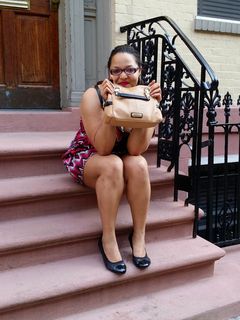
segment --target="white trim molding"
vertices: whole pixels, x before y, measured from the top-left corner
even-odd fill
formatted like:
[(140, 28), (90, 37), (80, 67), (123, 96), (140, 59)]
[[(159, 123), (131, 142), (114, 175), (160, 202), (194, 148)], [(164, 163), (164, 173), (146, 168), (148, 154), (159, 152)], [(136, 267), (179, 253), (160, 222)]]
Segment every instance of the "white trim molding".
[[(78, 107), (82, 96), (86, 88), (86, 77), (85, 50), (86, 52), (85, 34), (89, 30), (84, 30), (84, 0), (63, 0), (60, 2), (59, 13), (59, 35), (60, 59), (61, 71), (60, 75), (61, 97), (61, 104), (62, 108), (69, 107)], [(106, 69), (105, 67), (107, 58), (110, 54), (112, 29), (110, 20), (112, 9), (112, 0), (96, 0), (97, 6), (96, 19), (97, 23), (96, 32), (97, 48), (96, 52), (97, 60), (97, 79), (103, 79), (106, 75)]]
[(195, 30), (209, 31), (216, 32), (225, 33), (240, 34), (240, 21), (231, 20), (216, 18), (199, 16), (195, 16)]

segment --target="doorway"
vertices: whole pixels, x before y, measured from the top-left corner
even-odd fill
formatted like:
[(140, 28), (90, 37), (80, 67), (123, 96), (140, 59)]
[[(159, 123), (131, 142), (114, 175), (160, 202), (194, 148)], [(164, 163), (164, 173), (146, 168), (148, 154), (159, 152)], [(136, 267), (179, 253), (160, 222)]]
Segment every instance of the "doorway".
[[(0, 0), (0, 109), (60, 109), (59, 67), (59, 53), (58, 30), (58, 13), (57, 6), (53, 6), (49, 0), (31, 0), (29, 1), (14, 1), (9, 1), (12, 6), (5, 7), (8, 1), (4, 1), (5, 5), (2, 5)], [(25, 7), (18, 6), (19, 3), (26, 3)]]

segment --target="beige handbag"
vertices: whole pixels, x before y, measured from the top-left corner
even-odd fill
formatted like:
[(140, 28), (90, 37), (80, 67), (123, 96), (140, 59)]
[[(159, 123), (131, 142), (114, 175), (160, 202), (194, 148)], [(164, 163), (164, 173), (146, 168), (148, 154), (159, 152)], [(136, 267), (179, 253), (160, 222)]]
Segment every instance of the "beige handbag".
[(138, 86), (129, 88), (120, 86), (116, 86), (113, 94), (108, 97), (104, 104), (104, 118), (105, 122), (113, 126), (118, 126), (132, 128), (143, 128), (154, 127), (162, 121), (162, 114), (160, 110), (158, 101), (150, 96), (150, 90), (148, 86), (138, 85)]

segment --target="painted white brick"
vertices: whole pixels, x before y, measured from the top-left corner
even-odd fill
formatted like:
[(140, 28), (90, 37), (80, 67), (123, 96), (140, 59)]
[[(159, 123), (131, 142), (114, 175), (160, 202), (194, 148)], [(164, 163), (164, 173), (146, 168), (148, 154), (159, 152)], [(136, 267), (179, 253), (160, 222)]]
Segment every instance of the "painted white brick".
[(116, 4), (115, 7), (116, 13), (127, 14), (129, 14), (128, 9), (129, 8), (125, 5), (120, 4)]

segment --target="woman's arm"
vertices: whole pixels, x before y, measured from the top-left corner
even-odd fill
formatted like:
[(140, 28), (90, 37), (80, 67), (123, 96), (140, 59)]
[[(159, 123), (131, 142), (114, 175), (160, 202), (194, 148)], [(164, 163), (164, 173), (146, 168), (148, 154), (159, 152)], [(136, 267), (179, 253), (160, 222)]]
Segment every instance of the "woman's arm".
[[(133, 155), (137, 155), (141, 154), (146, 151), (149, 145), (154, 132), (154, 128), (145, 128), (141, 129), (133, 129), (129, 137), (127, 146), (129, 154)], [(153, 80), (149, 85), (150, 89), (150, 93), (153, 98), (157, 99), (158, 102), (162, 101), (161, 100), (161, 92), (160, 85)]]
[(153, 136), (154, 128), (136, 128), (131, 131), (131, 132), (128, 139), (127, 148), (130, 155), (139, 155), (146, 151), (150, 143), (152, 136)]
[(110, 154), (115, 144), (116, 138), (116, 128), (104, 123), (103, 116), (103, 111), (101, 107), (100, 102), (95, 89), (90, 87), (84, 94), (81, 102), (80, 109), (82, 120), (87, 134), (90, 141), (100, 155), (106, 155)]

